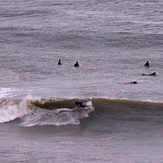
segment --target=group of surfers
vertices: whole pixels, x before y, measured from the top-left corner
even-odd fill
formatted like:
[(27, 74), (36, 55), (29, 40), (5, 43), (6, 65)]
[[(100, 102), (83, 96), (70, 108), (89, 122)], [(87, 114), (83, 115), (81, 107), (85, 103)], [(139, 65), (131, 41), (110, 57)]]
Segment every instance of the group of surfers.
[[(72, 103), (76, 104), (77, 108), (82, 108), (86, 107), (86, 105), (80, 101), (76, 101)], [(80, 66), (78, 62), (77, 61), (74, 65), (74, 67), (79, 67)], [(58, 65), (62, 65), (61, 59), (59, 59), (58, 64)]]
[[(143, 72), (142, 76), (156, 76), (156, 72), (154, 72), (150, 74), (144, 74)], [(149, 61), (147, 61), (144, 65), (145, 67), (149, 67)], [(74, 67), (79, 67), (80, 66), (78, 62), (77, 61), (74, 65)], [(136, 81), (132, 81), (134, 82), (129, 82), (129, 84), (137, 84), (139, 82)], [(59, 59), (58, 64), (58, 65), (62, 65), (61, 59)]]
[[(144, 74), (143, 72), (142, 76), (156, 76), (156, 72), (154, 72), (150, 74)], [(144, 65), (145, 67), (149, 67), (149, 61), (147, 61)], [(134, 82), (129, 82), (129, 84), (137, 84), (139, 82), (136, 81), (132, 81)]]
[[(82, 107), (83, 108), (87, 106), (85, 105), (81, 102), (79, 101), (74, 101), (76, 102), (72, 102), (77, 105), (78, 108)], [(143, 72), (142, 76), (156, 76), (156, 72), (154, 72), (150, 74), (144, 74)], [(145, 67), (149, 67), (149, 61), (147, 61), (144, 65)], [(74, 65), (74, 67), (79, 67), (79, 63), (77, 61)], [(135, 84), (139, 83), (136, 81), (132, 81), (134, 82), (129, 82), (129, 84)], [(60, 60), (59, 58), (58, 65), (62, 65), (61, 59)]]
[[(154, 72), (150, 74), (142, 74), (143, 76), (146, 75), (151, 76), (155, 76), (156, 74), (156, 72)], [(145, 67), (149, 67), (149, 61), (147, 61), (144, 65)]]
[[(74, 65), (74, 67), (79, 67), (80, 66), (78, 62), (77, 61)], [(58, 65), (62, 65), (61, 59), (59, 59), (58, 64)]]

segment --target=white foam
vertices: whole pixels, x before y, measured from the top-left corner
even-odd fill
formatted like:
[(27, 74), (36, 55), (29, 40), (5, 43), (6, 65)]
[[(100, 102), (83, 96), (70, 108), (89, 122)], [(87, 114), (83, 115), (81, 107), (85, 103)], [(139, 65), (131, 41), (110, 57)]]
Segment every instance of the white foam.
[(0, 123), (8, 122), (16, 119), (17, 118), (21, 117), (30, 113), (33, 111), (31, 103), (32, 100), (36, 100), (37, 99), (38, 101), (38, 98), (30, 96), (26, 97), (25, 99), (21, 100), (17, 101), (19, 100), (3, 100), (0, 105), (1, 105), (0, 108)]
[(18, 89), (12, 88), (0, 88), (0, 98), (12, 97), (16, 96), (16, 92), (18, 92)]
[(33, 113), (23, 117), (22, 118), (23, 121), (21, 125), (27, 127), (39, 125), (54, 125), (56, 126), (67, 125), (71, 124), (76, 125), (80, 124), (80, 119), (86, 118), (89, 117), (89, 113), (93, 111), (94, 109), (90, 100), (88, 103), (87, 101), (87, 105), (90, 105), (85, 109), (78, 109), (62, 108), (50, 111), (51, 110), (38, 109), (33, 112)]

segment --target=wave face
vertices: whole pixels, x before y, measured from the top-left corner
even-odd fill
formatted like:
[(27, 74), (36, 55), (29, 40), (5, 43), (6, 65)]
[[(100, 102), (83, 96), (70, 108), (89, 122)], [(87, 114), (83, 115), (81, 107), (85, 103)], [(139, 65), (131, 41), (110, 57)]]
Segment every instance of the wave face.
[(118, 100), (113, 100), (101, 98), (83, 99), (81, 101), (86, 103), (87, 107), (83, 109), (83, 108), (77, 109), (72, 102), (80, 99), (31, 99), (29, 97), (23, 100), (14, 100), (10, 101), (4, 100), (0, 103), (1, 107), (0, 112), (0, 123), (4, 123), (7, 122), (12, 121), (19, 118), (21, 121), (21, 126), (25, 126), (27, 127), (39, 125), (52, 125), (57, 126), (74, 124), (72, 125), (79, 125), (81, 119), (89, 118), (87, 119), (91, 121), (89, 123), (97, 121), (101, 124), (106, 125), (112, 120), (114, 119), (114, 123), (124, 119), (128, 121), (133, 121), (137, 120), (138, 121), (151, 120), (151, 116), (160, 119), (163, 111), (163, 103), (142, 102), (138, 101)]
[[(67, 108), (63, 108), (57, 107), (58, 102), (49, 100), (51, 101), (48, 101), (43, 104), (37, 102), (36, 106), (40, 105), (41, 109), (40, 108), (35, 110), (33, 113), (23, 117), (22, 119), (23, 121), (22, 126), (26, 126), (45, 125), (53, 125), (57, 126), (73, 124), (77, 125), (80, 124), (80, 119), (86, 118), (89, 117), (89, 113), (95, 110), (94, 109), (94, 108), (91, 101), (86, 102), (87, 106), (86, 108), (73, 108), (75, 109)], [(64, 101), (58, 103), (61, 103), (59, 104), (65, 103)], [(50, 107), (46, 107), (49, 105)], [(52, 108), (52, 105), (53, 106), (55, 107)], [(56, 106), (55, 104), (56, 102)]]
[(21, 101), (22, 100), (14, 100), (10, 101), (6, 100), (1, 101), (0, 118), (0, 123), (3, 123), (12, 121), (19, 118), (22, 122), (21, 124), (22, 126), (26, 126), (47, 125), (53, 125), (58, 126), (62, 125), (75, 124), (77, 125), (80, 124), (80, 119), (82, 119), (88, 117), (90, 112), (94, 111), (94, 107), (92, 106), (92, 102), (90, 101), (85, 102), (87, 106), (86, 108), (76, 108), (72, 102), (76, 100), (75, 99), (71, 100), (64, 100), (60, 101), (56, 100), (49, 100), (41, 99), (43, 100), (37, 99), (30, 99), (29, 97), (25, 99)]

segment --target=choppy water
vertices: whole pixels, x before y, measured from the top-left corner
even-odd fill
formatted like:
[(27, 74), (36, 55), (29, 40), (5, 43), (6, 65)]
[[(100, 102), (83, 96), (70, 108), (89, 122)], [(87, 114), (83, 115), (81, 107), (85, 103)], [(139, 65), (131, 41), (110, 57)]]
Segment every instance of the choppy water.
[[(162, 72), (163, 68), (163, 4), (162, 0), (138, 1), (128, 0), (102, 1), (94, 0), (90, 1), (80, 0), (75, 1), (71, 0), (62, 1), (46, 0), (22, 1), (18, 0), (14, 1), (9, 0), (0, 2), (0, 78), (0, 121), (1, 125), (0, 140), (2, 147), (0, 150), (0, 162), (51, 162), (87, 162), (129, 162), (140, 163), (153, 162), (160, 163), (163, 161), (162, 152), (162, 137), (163, 85), (163, 76)], [(87, 110), (76, 110), (73, 101), (80, 100), (91, 104)], [(77, 61), (84, 66), (77, 68), (73, 66)], [(150, 74), (156, 72), (157, 76), (142, 76), (142, 74)], [(148, 59), (150, 67), (143, 67)], [(59, 66), (57, 63), (60, 58), (63, 64)], [(128, 84), (133, 81), (137, 81), (139, 84)], [(39, 150), (45, 147), (43, 151)]]

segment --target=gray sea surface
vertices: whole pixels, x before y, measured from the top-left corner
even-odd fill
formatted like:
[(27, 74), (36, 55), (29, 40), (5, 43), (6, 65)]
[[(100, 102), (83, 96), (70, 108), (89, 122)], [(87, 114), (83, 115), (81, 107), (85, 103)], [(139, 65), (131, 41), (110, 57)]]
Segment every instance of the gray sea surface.
[[(96, 163), (94, 162), (127, 163), (163, 163), (162, 150), (162, 140), (163, 128), (162, 129), (163, 92), (163, 0), (117, 0), (113, 1), (101, 0), (93, 0), (89, 1), (83, 0), (27, 0), (6, 0), (8, 1), (0, 0), (0, 7), (0, 94), (0, 142), (1, 146), (0, 151), (0, 163), (11, 162), (37, 162), (42, 163), (47, 162)], [(80, 100), (92, 103), (87, 111), (69, 111), (75, 108), (71, 101)], [(75, 68), (74, 64), (78, 61), (81, 67)], [(149, 61), (150, 66), (145, 68), (144, 64)], [(156, 71), (156, 76), (148, 75)], [(57, 64), (59, 59), (61, 59), (62, 65)], [(138, 84), (129, 84), (135, 80)]]

